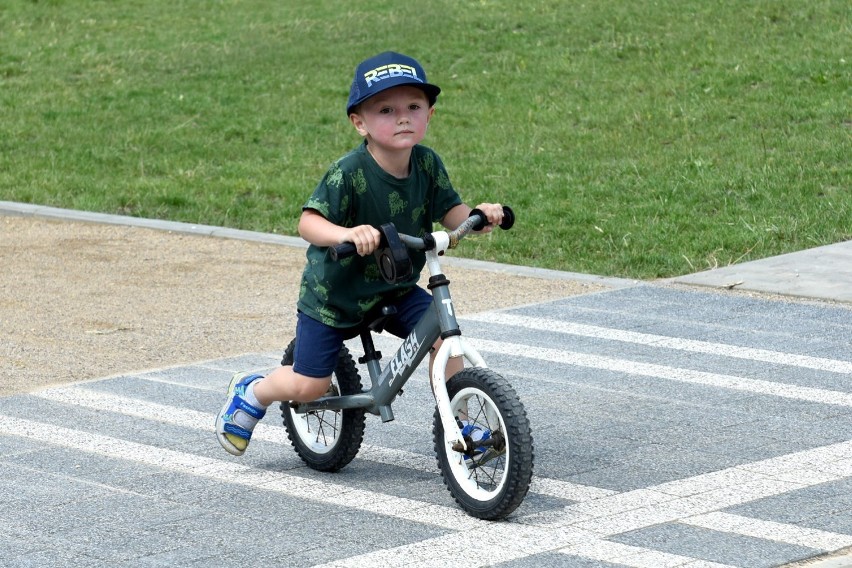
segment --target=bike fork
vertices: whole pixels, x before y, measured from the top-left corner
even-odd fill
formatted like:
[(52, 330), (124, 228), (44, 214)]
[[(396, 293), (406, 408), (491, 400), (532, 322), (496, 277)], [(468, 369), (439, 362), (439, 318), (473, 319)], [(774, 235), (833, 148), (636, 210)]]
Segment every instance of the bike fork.
[(444, 443), (448, 451), (461, 452), (474, 449), (467, 448), (456, 418), (453, 413), (446, 385), (446, 367), (450, 357), (464, 356), (474, 367), (488, 367), (479, 353), (474, 349), (460, 336), (452, 336), (444, 340), (434, 358), (432, 374), (430, 379), (432, 389), (443, 428), (444, 436)]

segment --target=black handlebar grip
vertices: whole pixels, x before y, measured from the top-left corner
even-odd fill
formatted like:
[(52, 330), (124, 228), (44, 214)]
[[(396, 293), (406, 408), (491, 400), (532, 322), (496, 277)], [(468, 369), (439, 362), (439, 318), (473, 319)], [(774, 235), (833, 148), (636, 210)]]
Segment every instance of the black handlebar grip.
[(514, 225), (515, 221), (515, 215), (512, 209), (507, 206), (503, 206), (503, 214), (504, 212), (503, 220), (499, 226), (504, 230), (509, 230)]
[[(503, 220), (499, 226), (504, 230), (508, 230), (514, 225), (515, 217), (513, 210), (507, 206), (503, 206), (503, 214), (504, 212)], [(473, 209), (468, 216), (479, 215), (482, 220), (471, 228), (475, 231), (482, 230), (488, 223), (485, 215), (480, 209)]]
[(479, 209), (474, 209), (470, 212), (469, 217), (471, 217), (475, 215), (479, 215), (480, 221), (471, 227), (473, 231), (479, 231), (483, 229), (487, 224), (487, 219), (484, 213)]
[(330, 248), (330, 255), (333, 261), (341, 260), (352, 256), (357, 253), (357, 248), (352, 242), (347, 242), (335, 245)]

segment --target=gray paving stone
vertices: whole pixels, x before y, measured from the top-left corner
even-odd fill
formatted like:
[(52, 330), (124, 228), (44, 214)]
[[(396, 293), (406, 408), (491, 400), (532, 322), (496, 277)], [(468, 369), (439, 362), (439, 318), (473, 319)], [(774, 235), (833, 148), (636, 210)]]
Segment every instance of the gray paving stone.
[(725, 564), (755, 568), (769, 568), (793, 561), (810, 558), (819, 552), (813, 549), (728, 533), (721, 532), (675, 523), (669, 523), (610, 537), (610, 540), (626, 544), (650, 548), (654, 550)]
[(88, 555), (84, 555), (58, 550), (46, 544), (42, 549), (22, 553), (14, 552), (0, 559), (0, 567), (17, 568), (99, 568), (111, 566), (115, 566), (114, 562), (101, 560)]
[(162, 535), (142, 528), (117, 525), (106, 519), (100, 523), (92, 522), (57, 535), (52, 545), (68, 554), (79, 556), (88, 556), (101, 561), (121, 565), (131, 565), (139, 558), (176, 548), (179, 544), (168, 535)]
[(253, 353), (224, 358), (213, 361), (205, 362), (205, 366), (212, 369), (219, 369), (231, 374), (243, 371), (249, 371), (271, 367), (279, 365), (286, 345), (281, 345), (281, 352), (271, 353)]
[(752, 376), (756, 378), (786, 384), (796, 385), (847, 393), (852, 393), (852, 384), (849, 380), (847, 374), (805, 368), (788, 365), (765, 365)]
[(726, 512), (752, 517), (844, 534), (852, 534), (852, 477), (837, 481), (825, 483), (748, 503), (728, 509)]

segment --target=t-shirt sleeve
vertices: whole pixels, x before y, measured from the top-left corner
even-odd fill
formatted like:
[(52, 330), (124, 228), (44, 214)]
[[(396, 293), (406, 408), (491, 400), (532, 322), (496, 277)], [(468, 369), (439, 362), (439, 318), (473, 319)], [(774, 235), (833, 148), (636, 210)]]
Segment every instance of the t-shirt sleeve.
[(462, 203), (462, 199), (453, 187), (443, 162), (437, 154), (430, 150), (425, 159), (425, 169), (431, 174), (433, 181), (433, 195), (431, 200), (431, 218), (432, 222), (440, 222), (449, 210)]
[(338, 162), (331, 166), (317, 186), (312, 194), (302, 208), (315, 210), (332, 223), (343, 226), (346, 221), (350, 198), (348, 189), (343, 171)]

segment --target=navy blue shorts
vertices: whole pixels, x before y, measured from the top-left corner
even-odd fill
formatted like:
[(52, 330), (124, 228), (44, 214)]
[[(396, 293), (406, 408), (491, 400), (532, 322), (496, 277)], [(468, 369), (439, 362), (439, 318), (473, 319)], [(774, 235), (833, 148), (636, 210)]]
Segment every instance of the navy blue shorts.
[[(345, 339), (352, 336), (352, 329), (331, 327), (298, 312), (293, 370), (302, 375), (315, 378), (326, 378), (331, 376), (337, 364), (340, 350)], [(388, 305), (396, 308), (397, 314), (386, 321), (384, 329), (395, 336), (402, 338), (406, 337), (418, 322), (431, 304), (432, 296), (420, 287), (414, 287), (410, 292), (399, 298), (388, 302), (382, 302), (382, 306)]]

